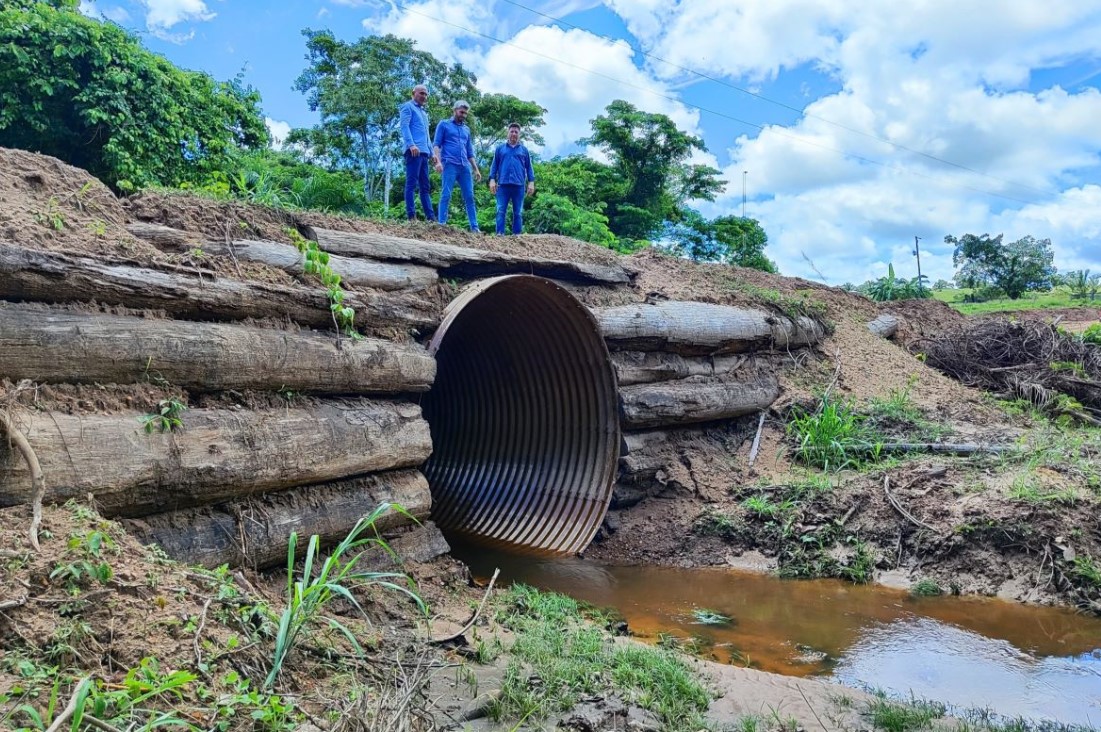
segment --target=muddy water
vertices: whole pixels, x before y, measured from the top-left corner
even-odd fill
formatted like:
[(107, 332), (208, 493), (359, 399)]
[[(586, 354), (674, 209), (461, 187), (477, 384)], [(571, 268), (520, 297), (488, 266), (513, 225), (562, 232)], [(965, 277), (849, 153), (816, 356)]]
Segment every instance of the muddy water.
[[(582, 560), (547, 560), (498, 554), (478, 549), (458, 550), (477, 576), (488, 576), (500, 566), (503, 581), (520, 582), (563, 593), (598, 606), (616, 608), (638, 638), (656, 641), (663, 634), (696, 640), (705, 656), (780, 674), (832, 676), (843, 684), (880, 688), (899, 696), (940, 700), (958, 708), (988, 708), (1001, 715), (1051, 719), (1066, 723), (1101, 725), (1101, 620), (1060, 609), (1032, 607), (992, 599), (951, 597), (913, 598), (904, 592), (878, 586), (858, 586), (831, 580), (787, 581), (764, 575), (730, 570), (603, 566)], [(732, 618), (725, 626), (699, 625), (692, 611), (708, 609)]]

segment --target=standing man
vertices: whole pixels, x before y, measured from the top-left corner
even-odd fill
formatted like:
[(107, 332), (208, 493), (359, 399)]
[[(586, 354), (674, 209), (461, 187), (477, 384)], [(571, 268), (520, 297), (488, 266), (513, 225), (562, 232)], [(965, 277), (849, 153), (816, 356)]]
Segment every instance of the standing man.
[(417, 85), (412, 91), (412, 99), (401, 106), (399, 115), (406, 175), (404, 193), (407, 218), (412, 221), (415, 217), (415, 193), (419, 187), (421, 204), (426, 219), (432, 222), (435, 218), (430, 193), (429, 163), (430, 147), (428, 132), (429, 128), (429, 118), (425, 106), (429, 91), (425, 85)]
[[(470, 107), (466, 101), (457, 101), (453, 107), (453, 118), (440, 122), (437, 126), (433, 143), (436, 170), (442, 173), (442, 189), (439, 204), (439, 224), (446, 224), (450, 200), (455, 182), (459, 183), (471, 231), (478, 232), (473, 184), (474, 180), (480, 182), (482, 177), (474, 156), (470, 128), (465, 122)], [(470, 174), (473, 168), (473, 181)]]
[(509, 125), (507, 141), (496, 148), (490, 172), (489, 189), (496, 197), (496, 235), (505, 235), (505, 222), (508, 204), (512, 203), (512, 235), (522, 234), (522, 214), (525, 192), (529, 195), (534, 193), (534, 172), (531, 156), (525, 146), (519, 142), (521, 129), (519, 124), (514, 122)]

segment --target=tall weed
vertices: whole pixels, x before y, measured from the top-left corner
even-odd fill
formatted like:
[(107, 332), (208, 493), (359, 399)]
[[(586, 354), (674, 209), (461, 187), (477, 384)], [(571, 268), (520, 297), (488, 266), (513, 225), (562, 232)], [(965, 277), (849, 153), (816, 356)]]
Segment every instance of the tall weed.
[[(410, 581), (404, 574), (392, 572), (358, 571), (357, 566), (367, 550), (374, 547), (393, 553), (374, 528), (377, 520), (391, 509), (415, 520), (403, 507), (383, 502), (368, 515), (361, 518), (351, 531), (319, 566), (315, 577), (314, 564), (319, 558), (320, 540), (317, 535), (310, 536), (300, 580), (295, 581), (295, 561), (297, 553), (297, 533), (291, 533), (287, 564), (287, 603), (279, 621), (272, 667), (265, 681), (265, 688), (272, 688), (302, 630), (316, 621), (330, 601), (338, 597), (347, 601), (361, 613), (366, 615), (351, 590), (371, 586), (378, 586), (408, 595), (424, 613), (427, 609), (422, 599), (408, 587), (397, 584), (398, 580)], [(360, 655), (363, 651), (353, 633), (342, 623), (332, 618), (325, 618), (328, 625), (341, 633)], [(373, 535), (364, 537), (369, 530)]]

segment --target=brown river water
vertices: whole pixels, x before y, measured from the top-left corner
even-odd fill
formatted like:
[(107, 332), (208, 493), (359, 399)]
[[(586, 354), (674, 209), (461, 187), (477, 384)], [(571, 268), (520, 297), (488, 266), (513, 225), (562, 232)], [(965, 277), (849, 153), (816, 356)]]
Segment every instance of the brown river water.
[[(958, 709), (984, 708), (1004, 717), (1026, 717), (1101, 728), (1101, 619), (1065, 609), (1029, 606), (989, 598), (959, 597), (916, 598), (903, 591), (876, 585), (860, 586), (833, 580), (783, 580), (767, 575), (733, 570), (601, 565), (579, 559), (544, 559), (459, 547), (454, 555), (468, 563), (476, 577), (487, 577), (499, 566), (503, 583), (521, 582), (619, 612), (637, 638), (657, 642), (662, 634), (695, 640), (703, 657), (785, 675), (830, 677), (845, 685), (883, 690), (896, 697), (938, 700)], [(729, 625), (700, 625), (693, 610), (706, 609), (730, 617)]]

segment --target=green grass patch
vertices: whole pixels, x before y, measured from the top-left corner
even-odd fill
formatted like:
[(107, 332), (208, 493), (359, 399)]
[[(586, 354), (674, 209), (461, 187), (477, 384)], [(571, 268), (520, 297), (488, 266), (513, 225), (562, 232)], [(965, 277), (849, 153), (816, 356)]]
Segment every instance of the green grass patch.
[(938, 583), (931, 579), (925, 578), (914, 583), (910, 589), (910, 595), (917, 597), (927, 597), (940, 596), (944, 594), (944, 590)]
[(803, 316), (814, 318), (823, 324), (827, 331), (833, 333), (834, 324), (828, 319), (828, 309), (825, 303), (811, 298), (809, 292), (801, 291), (795, 296), (785, 294), (776, 289), (759, 287), (750, 283), (732, 279), (728, 279), (726, 284), (732, 290), (746, 295), (755, 300), (772, 306), (790, 318), (794, 319)]
[(943, 704), (925, 701), (913, 701), (909, 703), (893, 702), (881, 697), (872, 701), (868, 708), (868, 715), (874, 728), (886, 732), (913, 732), (930, 728), (933, 722), (944, 717), (947, 711)]
[(991, 299), (984, 302), (966, 302), (966, 298), (974, 294), (973, 290), (965, 288), (934, 291), (933, 298), (946, 303), (963, 314), (976, 314), (1061, 308), (1089, 307), (1096, 304), (1080, 299), (1073, 298), (1070, 292), (1056, 290), (1045, 292), (1028, 292), (1018, 299), (1001, 298)]
[(488, 711), (493, 721), (541, 719), (555, 712), (568, 710), (586, 696), (602, 692), (610, 683), (626, 700), (654, 713), (669, 731), (694, 731), (706, 726), (703, 716), (710, 702), (710, 695), (675, 652), (666, 649), (615, 643), (607, 633), (587, 622), (592, 614), (572, 598), (554, 593), (545, 593), (527, 586), (515, 585), (506, 593), (499, 620), (517, 635), (511, 651), (514, 658), (506, 669), (501, 695)]
[(876, 460), (880, 454), (873, 448), (869, 451), (869, 445), (875, 442), (871, 433), (865, 426), (865, 416), (859, 413), (850, 402), (826, 400), (821, 403), (818, 410), (811, 412), (795, 408), (787, 425), (788, 434), (796, 443), (795, 456), (803, 463), (828, 471), (835, 471), (850, 467), (858, 467), (869, 459)]

